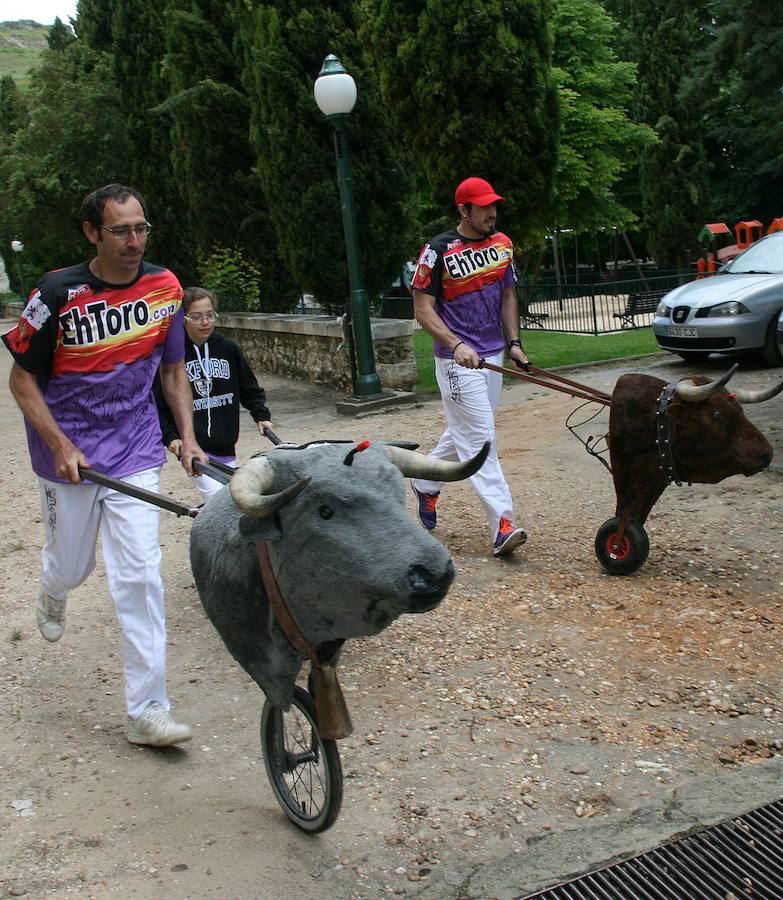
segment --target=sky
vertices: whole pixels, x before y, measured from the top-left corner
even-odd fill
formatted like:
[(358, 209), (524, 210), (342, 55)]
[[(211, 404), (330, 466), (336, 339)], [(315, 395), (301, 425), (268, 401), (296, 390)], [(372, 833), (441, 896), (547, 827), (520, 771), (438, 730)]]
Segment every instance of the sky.
[(69, 19), (76, 16), (77, 0), (0, 0), (0, 21), (32, 20), (44, 25), (51, 25), (54, 21), (55, 17), (59, 16), (62, 21), (67, 24)]

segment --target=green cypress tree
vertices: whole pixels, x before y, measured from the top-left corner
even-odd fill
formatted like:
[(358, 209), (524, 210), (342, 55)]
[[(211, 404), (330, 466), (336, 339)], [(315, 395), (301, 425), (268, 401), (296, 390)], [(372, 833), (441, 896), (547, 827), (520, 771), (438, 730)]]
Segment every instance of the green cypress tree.
[(130, 145), (121, 109), (119, 92), (113, 80), (111, 59), (74, 41), (65, 50), (43, 50), (39, 66), (33, 71), (29, 95), (32, 114), (22, 127), (18, 128), (7, 150), (0, 158), (0, 206), (3, 222), (12, 235), (25, 242), (25, 267), (31, 281), (50, 269), (75, 263), (86, 256), (85, 242), (77, 215), (82, 198), (99, 184), (123, 179), (129, 165)]
[(76, 40), (76, 37), (72, 30), (61, 21), (59, 17), (56, 17), (53, 24), (47, 34), (47, 41), (48, 45), (51, 50), (60, 51), (64, 49)]
[(487, 178), (508, 201), (503, 210), (502, 226), (520, 244), (528, 243), (548, 225), (558, 142), (558, 94), (551, 70), (552, 37), (549, 22), (551, 11), (550, 0), (488, 0), (480, 4), (453, 3), (448, 0), (366, 0), (363, 34), (377, 65), (382, 93), (396, 125), (412, 155), (425, 172), (440, 210), (452, 217), (454, 186), (470, 174)]
[(80, 0), (80, 28), (84, 27), (88, 42), (95, 41), (98, 46), (110, 39), (114, 77), (121, 93), (121, 107), (130, 139), (132, 166), (124, 179), (144, 194), (155, 227), (150, 237), (148, 257), (169, 267), (185, 280), (195, 277), (195, 260), (180, 224), (181, 206), (175, 185), (171, 164), (170, 124), (153, 110), (167, 98), (167, 88), (162, 69), (166, 47), (165, 12), (170, 3), (165, 0), (135, 0), (131, 4), (118, 0), (105, 0), (112, 12), (108, 21), (95, 7), (95, 0)]
[(18, 130), (25, 124), (27, 117), (27, 106), (12, 75), (5, 75), (0, 78), (0, 146), (6, 145)]
[(709, 5), (711, 27), (699, 65), (690, 82), (689, 99), (704, 109), (705, 139), (713, 165), (714, 217), (732, 223), (742, 219), (759, 219), (766, 224), (773, 218), (783, 214), (783, 108), (780, 61), (783, 56), (783, 6), (777, 3), (760, 4), (749, 0), (713, 0)]
[(109, 51), (112, 46), (112, 28), (111, 23), (114, 0), (78, 0), (77, 11), (77, 16), (73, 23), (77, 36), (88, 46), (94, 49)]
[[(209, 269), (210, 260), (224, 259), (233, 252), (238, 260), (247, 260), (261, 267), (261, 309), (281, 311), (294, 307), (300, 295), (285, 267), (281, 264), (259, 180), (253, 170), (255, 156), (249, 140), (250, 105), (241, 83), (240, 69), (232, 49), (234, 27), (224, 3), (213, 0), (179, 0), (168, 5), (166, 20), (166, 53), (163, 70), (169, 96), (157, 109), (171, 125), (171, 165), (182, 211), (180, 221), (200, 273)], [(221, 296), (223, 307), (253, 308), (254, 298)]]
[(251, 140), (257, 156), (257, 169), (284, 262), (303, 289), (316, 295), (321, 302), (342, 305), (349, 295), (349, 287), (331, 125), (318, 110), (313, 97), (313, 84), (327, 53), (336, 53), (358, 84), (358, 103), (347, 121), (353, 158), (358, 227), (365, 286), (371, 298), (390, 284), (404, 261), (415, 251), (412, 201), (413, 182), (373, 76), (365, 62), (353, 19), (353, 4), (338, 0), (328, 6), (322, 2), (282, 0), (274, 3), (247, 4), (248, 13), (237, 29), (238, 47), (244, 62), (244, 81), (251, 104)]
[(637, 119), (652, 126), (659, 137), (658, 143), (643, 150), (640, 156), (640, 178), (645, 226), (649, 248), (659, 265), (688, 267), (688, 249), (694, 248), (708, 209), (708, 161), (701, 134), (702, 126), (700, 110), (683, 95), (683, 88), (702, 40), (701, 24), (706, 19), (705, 0), (667, 0), (654, 4), (644, 0), (631, 0), (631, 22), (639, 59), (636, 106)]

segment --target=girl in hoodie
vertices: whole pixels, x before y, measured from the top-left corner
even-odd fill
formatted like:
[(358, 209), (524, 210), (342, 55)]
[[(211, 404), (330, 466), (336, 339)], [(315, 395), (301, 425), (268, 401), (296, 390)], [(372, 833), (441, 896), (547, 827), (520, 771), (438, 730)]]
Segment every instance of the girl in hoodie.
[[(193, 420), (198, 443), (211, 458), (236, 466), (235, 446), (239, 433), (240, 404), (248, 410), (256, 423), (260, 434), (272, 424), (264, 390), (260, 387), (238, 344), (217, 332), (215, 327), (218, 317), (214, 295), (208, 290), (197, 286), (185, 289), (183, 303), (185, 319), (185, 365), (193, 396)], [(182, 443), (175, 422), (157, 384), (155, 394), (158, 407), (164, 445), (174, 454), (179, 456)], [(194, 477), (194, 482), (205, 501), (223, 485), (206, 475)]]

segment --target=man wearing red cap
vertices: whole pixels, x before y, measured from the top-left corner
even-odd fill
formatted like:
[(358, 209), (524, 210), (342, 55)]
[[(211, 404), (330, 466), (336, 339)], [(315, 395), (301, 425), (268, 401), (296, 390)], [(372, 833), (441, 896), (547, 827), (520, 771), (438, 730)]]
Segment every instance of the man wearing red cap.
[[(412, 283), (416, 321), (432, 336), (437, 376), (448, 426), (430, 455), (438, 459), (463, 460), (475, 455), (487, 439), (492, 443), (490, 453), (482, 468), (470, 479), (487, 513), (495, 556), (506, 556), (528, 539), (524, 528), (514, 525), (512, 499), (497, 457), (494, 417), (502, 386), (502, 374), (479, 367), (480, 359), (501, 366), (506, 348), (512, 362), (522, 368), (529, 364), (519, 339), (519, 317), (512, 241), (496, 229), (496, 203), (503, 200), (485, 179), (470, 177), (457, 186), (454, 200), (461, 217), (457, 227), (433, 238), (423, 247)], [(442, 484), (437, 482), (414, 478), (412, 485), (417, 497), (420, 522), (431, 531), (437, 524), (436, 506)]]

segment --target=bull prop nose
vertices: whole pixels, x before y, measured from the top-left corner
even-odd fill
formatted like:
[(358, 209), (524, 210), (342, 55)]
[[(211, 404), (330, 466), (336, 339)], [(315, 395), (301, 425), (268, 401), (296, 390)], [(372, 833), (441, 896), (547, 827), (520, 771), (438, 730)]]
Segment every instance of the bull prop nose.
[(771, 463), (773, 458), (772, 454), (761, 454), (759, 458), (759, 465), (755, 469), (748, 473), (748, 477), (749, 476), (760, 473), (769, 467)]
[(411, 612), (426, 612), (436, 607), (445, 596), (456, 574), (456, 568), (451, 558), (444, 571), (440, 574), (434, 573), (426, 567), (421, 565), (411, 565), (407, 572), (407, 579), (411, 589), (409, 596), (411, 604)]

